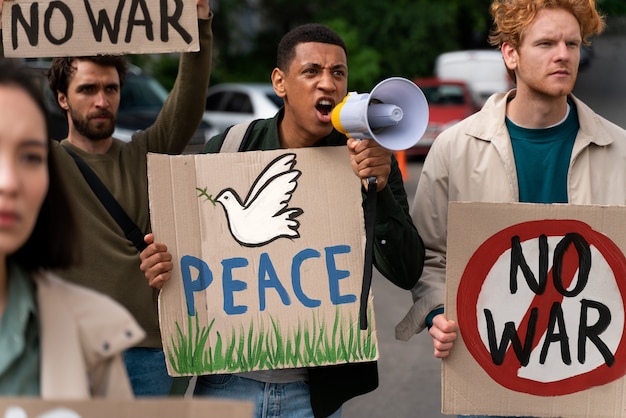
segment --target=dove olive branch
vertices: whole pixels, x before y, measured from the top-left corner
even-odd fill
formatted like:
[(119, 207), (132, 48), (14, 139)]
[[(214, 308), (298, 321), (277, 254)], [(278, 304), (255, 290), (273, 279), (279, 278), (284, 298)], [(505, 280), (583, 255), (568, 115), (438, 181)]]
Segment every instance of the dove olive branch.
[(209, 201), (214, 205), (212, 206), (216, 206), (216, 201), (213, 199), (212, 194), (208, 194), (207, 189), (208, 187), (201, 188), (197, 187), (196, 188), (196, 189), (199, 193), (198, 198), (203, 198), (201, 197), (207, 198), (205, 199)]
[(281, 238), (296, 239), (300, 237), (298, 230), (301, 222), (296, 218), (304, 213), (303, 209), (289, 206), (289, 202), (298, 185), (298, 179), (302, 172), (294, 168), (297, 162), (295, 153), (287, 153), (277, 157), (264, 168), (254, 181), (245, 198), (241, 199), (236, 191), (231, 188), (225, 188), (216, 195), (215, 201), (223, 206), (229, 229), (232, 236), (239, 244), (249, 247), (259, 247)]

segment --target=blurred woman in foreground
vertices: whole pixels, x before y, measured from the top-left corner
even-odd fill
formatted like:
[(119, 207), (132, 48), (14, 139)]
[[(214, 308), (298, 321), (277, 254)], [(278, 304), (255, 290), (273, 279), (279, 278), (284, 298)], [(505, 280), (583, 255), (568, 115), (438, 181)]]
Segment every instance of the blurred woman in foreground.
[(48, 399), (88, 399), (94, 397), (125, 399), (132, 398), (132, 392), (121, 356), (121, 352), (143, 339), (144, 333), (127, 311), (111, 299), (84, 288), (68, 283), (49, 273), (48, 269), (64, 268), (79, 262), (78, 228), (68, 196), (61, 182), (53, 159), (49, 158), (49, 144), (43, 95), (26, 68), (21, 68), (9, 60), (0, 60), (0, 396), (30, 396)]

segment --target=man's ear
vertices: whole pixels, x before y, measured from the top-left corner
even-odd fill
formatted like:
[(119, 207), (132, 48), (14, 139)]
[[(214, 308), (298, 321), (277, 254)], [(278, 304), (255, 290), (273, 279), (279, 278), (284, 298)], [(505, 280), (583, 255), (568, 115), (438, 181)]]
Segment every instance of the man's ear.
[(511, 44), (507, 42), (504, 42), (501, 47), (502, 57), (503, 55), (504, 62), (508, 70), (515, 71), (518, 65), (519, 56), (517, 51), (515, 47)]
[(272, 71), (271, 78), (272, 84), (275, 92), (279, 97), (284, 99), (286, 95), (285, 80), (286, 78), (284, 72), (277, 67)]
[(65, 110), (69, 110), (69, 107), (67, 103), (67, 97), (64, 93), (60, 92), (57, 92), (57, 100), (60, 107)]

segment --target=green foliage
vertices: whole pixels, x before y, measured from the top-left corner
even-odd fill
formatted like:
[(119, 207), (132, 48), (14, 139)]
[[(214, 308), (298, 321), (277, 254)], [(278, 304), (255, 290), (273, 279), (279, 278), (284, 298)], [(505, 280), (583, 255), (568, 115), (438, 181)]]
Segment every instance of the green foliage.
[[(379, 80), (393, 76), (401, 76), (409, 78), (432, 75), (435, 58), (442, 52), (457, 49), (484, 47), (486, 37), (488, 17), (488, 0), (465, 0), (461, 1), (441, 0), (435, 2), (430, 0), (396, 0), (388, 2), (377, 2), (357, 7), (352, 0), (336, 0), (317, 9), (316, 19), (324, 21), (334, 16), (349, 16), (345, 19), (349, 28), (358, 28), (358, 39), (350, 48), (351, 57), (361, 49), (372, 50), (378, 54), (379, 72), (367, 82), (370, 89)], [(355, 63), (350, 58), (350, 78), (355, 73)]]
[(146, 73), (157, 79), (168, 91), (172, 89), (178, 72), (179, 58), (178, 54), (172, 53), (174, 54), (141, 54), (129, 55), (128, 59), (130, 63), (138, 66)]
[(599, 9), (605, 14), (609, 16), (626, 16), (626, 1), (622, 0), (598, 0), (597, 3)]
[[(486, 36), (489, 19), (488, 10), (490, 0), (397, 0), (369, 3), (356, 3), (352, 0), (335, 0), (331, 2), (311, 2), (307, 0), (261, 0), (257, 2), (236, 0), (221, 0), (215, 13), (214, 28), (215, 44), (212, 83), (227, 81), (269, 81), (270, 74), (275, 65), (276, 47), (283, 34), (297, 25), (310, 22), (322, 22), (334, 29), (343, 37), (349, 47), (349, 90), (366, 92), (382, 79), (392, 76), (402, 76), (410, 78), (432, 74), (434, 60), (438, 54), (445, 51), (478, 47), (486, 47)], [(252, 16), (258, 16), (260, 23), (257, 35), (247, 33), (242, 29), (254, 27)]]
[(382, 56), (374, 49), (368, 46), (360, 47), (359, 36), (359, 27), (351, 26), (345, 19), (337, 18), (323, 23), (338, 33), (343, 39), (348, 49), (349, 81), (348, 91), (367, 92), (373, 87), (371, 83), (380, 73), (381, 62)]
[[(271, 73), (276, 64), (276, 48), (282, 36), (297, 25), (310, 22), (325, 23), (341, 35), (349, 48), (349, 91), (367, 92), (381, 80), (393, 76), (412, 78), (431, 75), (435, 59), (441, 52), (460, 49), (489, 47), (486, 42), (489, 20), (488, 8), (491, 0), (389, 0), (384, 2), (356, 3), (352, 0), (335, 0), (331, 2), (311, 2), (307, 0), (221, 0), (216, 5), (212, 5), (215, 16), (213, 23), (214, 42), (211, 84), (229, 81), (252, 81), (269, 82)], [(176, 76), (178, 55), (164, 55), (155, 61), (144, 57), (133, 57), (133, 61), (160, 81), (169, 90)], [(604, 0), (605, 5), (614, 2), (621, 4), (623, 0)]]
[[(229, 81), (252, 81), (269, 82), (271, 72), (275, 65), (276, 47), (283, 34), (297, 25), (310, 22), (322, 22), (334, 29), (343, 37), (349, 47), (349, 91), (368, 92), (380, 80), (393, 76), (412, 78), (431, 75), (436, 57), (443, 52), (459, 49), (488, 48), (487, 37), (491, 22), (489, 11), (490, 0), (391, 0), (382, 2), (356, 3), (352, 0), (336, 0), (329, 2), (302, 0), (221, 0), (212, 6), (215, 16), (213, 23), (214, 45), (211, 84)], [(178, 61), (178, 54), (158, 56), (132, 56), (131, 61), (159, 80), (169, 90), (176, 76)], [(607, 16), (626, 16), (626, 0), (597, 0), (598, 8)]]
[[(200, 327), (197, 313), (194, 317), (195, 325), (189, 315), (186, 332), (176, 323), (176, 334), (170, 337), (170, 346), (165, 348), (171, 366), (178, 374), (185, 375), (241, 371), (291, 368), (360, 361), (370, 361), (376, 358), (377, 352), (371, 327), (362, 336), (360, 330), (356, 329), (352, 318), (341, 318), (337, 310), (331, 329), (324, 323), (319, 323), (314, 314), (311, 324), (301, 324), (288, 335), (282, 335), (279, 323), (271, 317), (271, 331), (266, 331), (262, 322), (257, 330), (252, 322), (246, 332), (243, 328), (237, 331), (233, 329), (224, 346), (224, 337), (218, 332), (214, 333), (215, 340), (209, 340), (215, 319), (206, 327)], [(368, 314), (370, 324), (372, 314), (371, 309)]]
[[(280, 39), (287, 31), (300, 24), (311, 22), (322, 22), (334, 29), (343, 37), (349, 47), (349, 91), (367, 92), (381, 80), (393, 76), (412, 78), (431, 75), (436, 57), (443, 52), (457, 49), (488, 48), (486, 40), (490, 22), (489, 9), (490, 0), (393, 0), (381, 2), (356, 3), (352, 0), (336, 0), (329, 2), (302, 0), (221, 0), (212, 6), (215, 16), (213, 23), (214, 43), (211, 84), (229, 81), (254, 81), (269, 82), (271, 72), (275, 66), (276, 48)], [(164, 55), (165, 64), (150, 63), (150, 72), (169, 89), (176, 73), (176, 59)], [(624, 0), (598, 0), (605, 10), (626, 8)]]
[(167, 55), (157, 62), (153, 68), (153, 76), (158, 79), (161, 83), (168, 91), (172, 89), (178, 72), (179, 63), (179, 59), (178, 55)]

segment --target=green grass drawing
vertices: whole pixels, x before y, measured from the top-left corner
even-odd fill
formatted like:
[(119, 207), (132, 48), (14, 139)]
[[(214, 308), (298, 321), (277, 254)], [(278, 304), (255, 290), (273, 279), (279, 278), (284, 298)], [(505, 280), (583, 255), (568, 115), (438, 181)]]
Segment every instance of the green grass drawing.
[[(326, 323), (320, 322), (313, 314), (311, 327), (306, 323), (300, 324), (286, 336), (281, 333), (279, 322), (270, 316), (271, 325), (267, 331), (261, 322), (257, 330), (252, 322), (247, 331), (242, 327), (237, 332), (233, 327), (230, 339), (225, 343), (220, 333), (215, 330), (212, 347), (207, 344), (215, 322), (215, 318), (206, 326), (200, 327), (197, 314), (187, 318), (187, 334), (176, 321), (176, 333), (170, 336), (171, 345), (166, 348), (169, 361), (175, 372), (181, 375), (197, 375), (211, 373), (290, 368), (360, 361), (373, 361), (377, 354), (371, 327), (362, 332), (354, 326), (350, 326), (354, 321), (350, 318), (341, 320), (338, 309), (329, 333)], [(372, 313), (370, 308), (368, 315), (370, 325)], [(366, 333), (365, 338), (360, 335)]]

